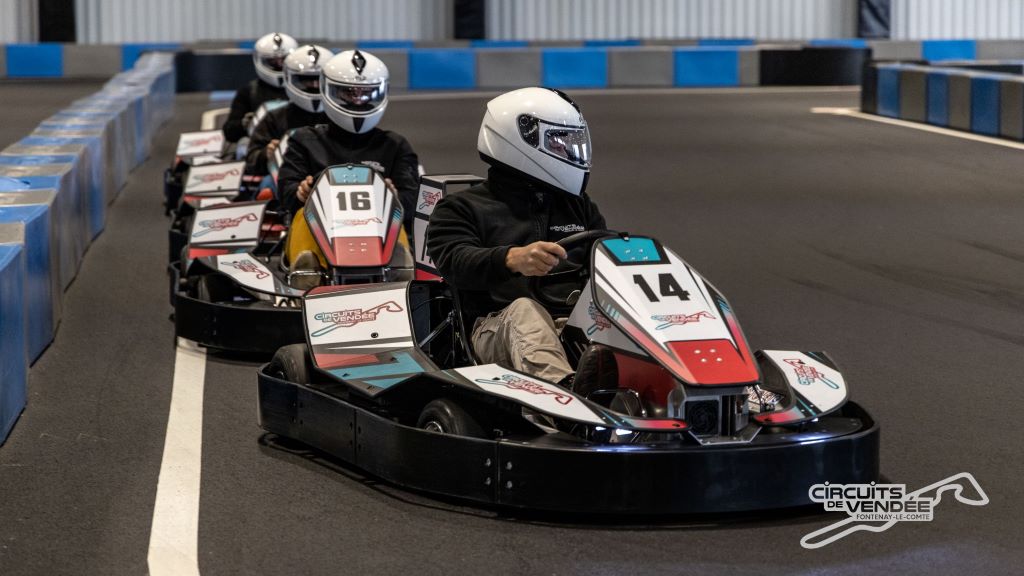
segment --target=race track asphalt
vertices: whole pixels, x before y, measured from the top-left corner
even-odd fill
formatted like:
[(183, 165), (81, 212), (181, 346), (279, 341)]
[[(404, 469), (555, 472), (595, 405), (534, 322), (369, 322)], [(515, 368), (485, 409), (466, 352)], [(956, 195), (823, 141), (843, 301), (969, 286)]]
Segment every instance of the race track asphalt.
[[(729, 299), (754, 348), (826, 350), (840, 363), (856, 401), (870, 410), (882, 426), (882, 471), (886, 479), (915, 489), (961, 472), (972, 472), (992, 501), (985, 507), (968, 507), (948, 498), (937, 508), (934, 522), (897, 525), (883, 534), (857, 534), (819, 550), (803, 550), (799, 538), (839, 518), (814, 512), (746, 517), (684, 519), (651, 525), (514, 517), (403, 492), (327, 460), (265, 445), (255, 419), (255, 361), (210, 355), (206, 373), (199, 528), (199, 567), (202, 574), (874, 574), (1019, 574), (1024, 558), (1018, 532), (1024, 513), (1019, 377), (1024, 373), (1024, 151), (851, 118), (809, 113), (812, 107), (855, 106), (856, 91), (756, 91), (752, 92), (587, 93), (577, 96), (593, 132), (595, 163), (590, 190), (613, 228), (655, 235), (703, 273)], [(31, 372), (29, 408), (0, 452), (0, 574), (143, 574), (175, 358), (164, 268), (167, 221), (161, 216), (159, 184), (178, 132), (195, 128), (208, 102), (200, 95), (179, 96), (176, 119), (161, 132), (151, 160), (133, 173), (67, 297), (66, 314), (57, 339)], [(411, 140), (428, 172), (483, 172), (474, 147), (484, 96), (394, 99), (384, 124)]]
[(74, 100), (92, 94), (102, 87), (102, 82), (90, 80), (21, 79), (0, 81), (0, 99), (2, 126), (0, 126), (0, 149), (4, 148), (29, 134), (43, 120), (64, 108)]

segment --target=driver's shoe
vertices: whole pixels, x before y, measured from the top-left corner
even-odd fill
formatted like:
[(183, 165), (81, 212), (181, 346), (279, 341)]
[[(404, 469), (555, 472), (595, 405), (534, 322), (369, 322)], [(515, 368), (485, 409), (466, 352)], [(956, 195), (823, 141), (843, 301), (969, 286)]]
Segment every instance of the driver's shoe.
[[(600, 390), (615, 391), (618, 387), (618, 379), (619, 375), (615, 355), (611, 349), (598, 343), (588, 347), (583, 353), (578, 364), (572, 385), (573, 392), (586, 398), (592, 393)], [(615, 394), (609, 393), (598, 395), (590, 399), (602, 405), (609, 406)]]
[(288, 275), (288, 282), (291, 287), (300, 290), (307, 291), (321, 284), (322, 278), (322, 271), (319, 260), (313, 252), (309, 250), (305, 250), (300, 252), (291, 265), (290, 272)]

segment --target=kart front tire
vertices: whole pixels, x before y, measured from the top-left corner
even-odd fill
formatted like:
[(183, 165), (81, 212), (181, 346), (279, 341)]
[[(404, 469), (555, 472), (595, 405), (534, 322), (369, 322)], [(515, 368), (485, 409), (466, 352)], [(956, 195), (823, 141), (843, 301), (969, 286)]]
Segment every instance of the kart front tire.
[(445, 434), (475, 438), (486, 438), (487, 434), (479, 422), (457, 403), (450, 399), (444, 398), (439, 398), (428, 403), (421, 412), (417, 422), (417, 427), (429, 431)]
[(311, 362), (305, 342), (283, 346), (276, 352), (268, 367), (268, 372), (272, 375), (288, 382), (299, 384), (311, 384), (312, 369)]

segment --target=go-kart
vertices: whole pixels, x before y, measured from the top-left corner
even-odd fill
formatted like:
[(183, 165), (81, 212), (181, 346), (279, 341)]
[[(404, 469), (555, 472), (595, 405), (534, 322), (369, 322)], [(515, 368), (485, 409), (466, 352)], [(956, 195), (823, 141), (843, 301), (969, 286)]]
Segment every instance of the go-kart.
[(192, 166), (201, 166), (211, 164), (217, 164), (223, 162), (221, 157), (225, 146), (224, 134), (220, 129), (196, 132), (185, 132), (180, 134), (175, 155), (170, 166), (164, 173), (164, 201), (165, 215), (170, 215), (180, 204), (186, 180), (186, 176)]
[[(604, 390), (578, 382), (570, 389), (494, 364), (476, 364), (460, 314), (458, 295), (441, 281), (425, 281), (314, 288), (302, 298), (306, 342), (283, 347), (258, 373), (259, 423), (265, 431), (310, 445), (400, 486), (492, 505), (559, 512), (652, 515), (765, 510), (810, 504), (807, 488), (819, 482), (856, 483), (878, 479), (879, 427), (862, 407), (848, 400), (847, 383), (825, 353), (771, 350), (752, 352), (726, 299), (684, 261), (654, 238), (591, 230), (560, 241), (576, 261), (529, 285), (534, 298), (555, 308), (571, 309), (561, 338), (570, 355), (593, 343), (612, 349), (618, 365), (618, 385)], [(568, 282), (575, 290), (558, 292)]]
[(368, 165), (348, 164), (328, 167), (317, 179), (303, 213), (316, 242), (329, 263), (326, 272), (290, 270), (280, 255), (283, 238), (271, 244), (263, 240), (269, 232), (264, 225), (265, 203), (235, 203), (197, 209), (192, 221), (189, 241), (179, 264), (170, 266), (176, 335), (195, 341), (203, 346), (232, 351), (271, 354), (283, 345), (303, 340), (300, 298), (304, 291), (291, 287), (300, 278), (315, 274), (315, 284), (342, 285), (392, 281), (412, 277), (412, 259), (407, 248), (399, 243), (403, 209), (395, 194), (386, 187), (383, 177)]
[(214, 163), (190, 166), (182, 179), (182, 192), (176, 202), (175, 207), (171, 210), (172, 220), (168, 235), (169, 250), (168, 255), (169, 263), (178, 260), (188, 240), (188, 234), (196, 209), (230, 203), (238, 197), (243, 187), (243, 178), (244, 162)]

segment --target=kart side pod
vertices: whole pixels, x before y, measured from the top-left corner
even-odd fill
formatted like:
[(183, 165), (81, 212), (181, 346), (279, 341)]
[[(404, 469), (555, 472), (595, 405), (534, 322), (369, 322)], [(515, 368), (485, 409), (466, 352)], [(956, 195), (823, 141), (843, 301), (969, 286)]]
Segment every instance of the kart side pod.
[(416, 207), (414, 226), (415, 268), (415, 279), (420, 280), (439, 280), (440, 276), (433, 263), (426, 251), (426, 233), (429, 220), (437, 203), (448, 194), (454, 193), (483, 182), (484, 178), (468, 174), (451, 174), (447, 175), (426, 175), (422, 176)]

